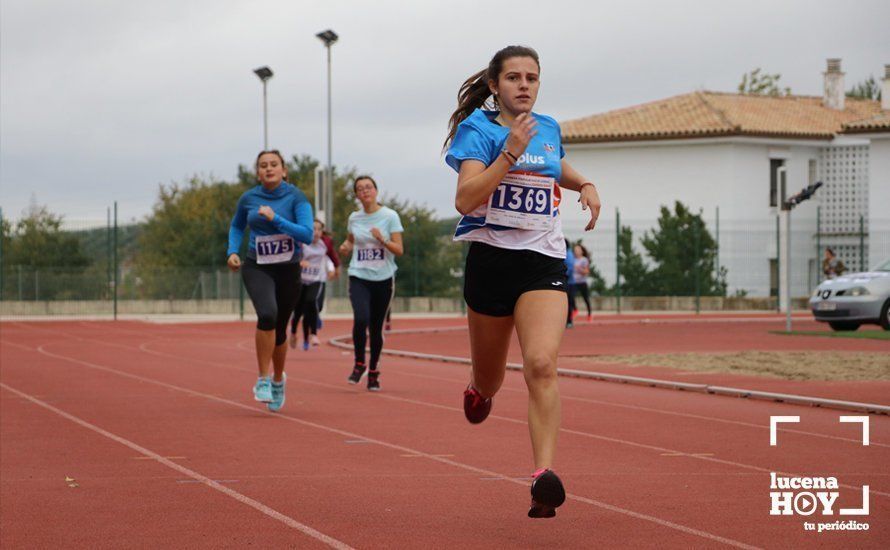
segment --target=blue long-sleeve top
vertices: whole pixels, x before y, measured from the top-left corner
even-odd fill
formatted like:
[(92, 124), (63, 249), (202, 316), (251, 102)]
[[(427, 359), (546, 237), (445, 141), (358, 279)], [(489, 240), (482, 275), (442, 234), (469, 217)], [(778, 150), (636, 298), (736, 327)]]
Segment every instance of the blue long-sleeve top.
[[(250, 227), (250, 235), (248, 257), (256, 259), (256, 248), (255, 237), (285, 233), (301, 243), (311, 243), (313, 235), (313, 214), (312, 207), (305, 195), (293, 185), (283, 181), (274, 189), (270, 191), (259, 185), (243, 193), (238, 202), (229, 230), (227, 257), (239, 251), (245, 228)], [(271, 221), (257, 212), (262, 205), (270, 206), (276, 213)], [(300, 259), (299, 246), (291, 262), (298, 262)]]

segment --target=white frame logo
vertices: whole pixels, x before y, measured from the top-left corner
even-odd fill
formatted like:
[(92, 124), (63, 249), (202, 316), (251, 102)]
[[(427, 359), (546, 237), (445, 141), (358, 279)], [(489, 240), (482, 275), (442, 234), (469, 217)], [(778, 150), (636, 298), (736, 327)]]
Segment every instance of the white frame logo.
[[(823, 516), (835, 516), (834, 505), (839, 495), (837, 477), (813, 477), (786, 475), (776, 472), (770, 472), (770, 516), (810, 516), (818, 512)], [(868, 523), (862, 523), (852, 520), (843, 522), (839, 521), (826, 523), (804, 522), (804, 529), (821, 532), (831, 530), (868, 530)], [(869, 485), (863, 485), (861, 489), (861, 508), (841, 508), (836, 512), (841, 516), (869, 516)], [(800, 423), (800, 416), (770, 416), (770, 447), (778, 446), (778, 424)], [(870, 420), (869, 416), (839, 416), (839, 423), (862, 423), (861, 436), (862, 446), (870, 446), (869, 434)]]

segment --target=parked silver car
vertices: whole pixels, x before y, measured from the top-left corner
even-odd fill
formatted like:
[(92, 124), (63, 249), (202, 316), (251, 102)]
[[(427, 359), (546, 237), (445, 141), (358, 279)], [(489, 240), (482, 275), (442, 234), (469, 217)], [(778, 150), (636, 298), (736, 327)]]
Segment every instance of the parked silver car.
[(870, 272), (846, 274), (837, 278), (824, 281), (814, 291), (809, 301), (810, 308), (817, 321), (828, 322), (833, 330), (857, 330), (861, 324), (880, 324), (884, 330), (890, 330), (890, 258)]

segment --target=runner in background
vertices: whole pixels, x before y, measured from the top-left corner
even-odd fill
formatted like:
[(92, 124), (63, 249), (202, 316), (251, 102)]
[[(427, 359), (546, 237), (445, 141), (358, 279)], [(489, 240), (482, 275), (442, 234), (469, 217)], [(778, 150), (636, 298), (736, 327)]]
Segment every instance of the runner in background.
[(592, 316), (589, 287), (587, 282), (587, 278), (590, 272), (590, 255), (586, 248), (579, 242), (573, 246), (575, 260), (574, 265), (573, 302), (572, 306), (577, 314), (577, 307), (574, 302), (579, 293), (585, 302), (587, 312), (586, 321), (592, 321)]
[[(339, 277), (341, 263), (338, 255), (334, 248), (333, 235), (328, 231), (324, 230), (324, 225), (321, 221), (323, 230), (322, 235), (322, 239), (326, 245), (327, 255), (333, 267), (328, 268), (328, 275), (327, 280), (335, 279)], [(319, 307), (318, 310), (319, 312), (317, 326), (317, 330), (321, 329), (323, 324), (322, 319), (320, 314), (323, 309), (327, 285), (323, 285), (318, 302)]]
[(319, 346), (319, 340), (317, 335), (318, 323), (319, 300), (328, 277), (328, 269), (327, 265), (330, 261), (326, 254), (327, 247), (321, 239), (323, 229), (323, 223), (317, 219), (314, 224), (313, 239), (311, 243), (302, 245), (303, 257), (301, 263), (301, 285), (300, 295), (296, 305), (291, 323), (290, 348), (295, 349), (297, 345), (296, 329), (302, 316), (303, 322), (303, 349), (308, 350), (310, 346)]
[[(244, 283), (257, 315), (255, 338), (256, 354), (259, 375), (253, 389), (255, 400), (267, 403), (270, 410), (277, 411), (284, 405), (286, 377), (284, 372), (287, 349), (287, 323), (300, 291), (300, 243), (309, 243), (312, 239), (312, 208), (304, 194), (294, 186), (284, 181), (287, 171), (283, 157), (277, 150), (261, 151), (256, 160), (257, 176), (260, 184), (244, 193), (239, 199), (230, 227), (228, 242), (228, 267), (235, 272), (241, 270)], [(238, 254), (245, 230), (249, 225), (250, 231), (248, 253), (243, 265)]]
[(572, 328), (574, 316), (576, 312), (574, 301), (574, 271), (575, 257), (571, 246), (568, 239), (564, 239), (566, 252), (565, 260), (567, 283), (567, 301), (568, 309), (566, 321), (566, 328)]
[[(363, 208), (350, 214), (347, 228), (349, 234), (340, 247), (340, 254), (351, 255), (349, 267), (349, 295), (354, 314), (353, 337), (355, 360), (352, 372), (347, 379), (350, 384), (357, 384), (368, 370), (368, 390), (379, 391), (379, 360), (383, 345), (383, 330), (384, 322), (394, 291), (394, 280), (397, 267), (394, 258), (403, 254), (402, 234), (404, 230), (397, 212), (376, 202), (378, 191), (376, 182), (369, 176), (358, 176), (354, 182), (354, 193)], [(371, 356), (369, 366), (365, 361), (365, 351), (368, 335), (370, 339)]]
[[(540, 66), (537, 53), (528, 47), (510, 46), (496, 53), (486, 68), (465, 80), (458, 93), (458, 107), (450, 119), (445, 162), (458, 173), (455, 206), (462, 215), (454, 239), (471, 241), (466, 261), (464, 295), (467, 305), (472, 364), (470, 384), (464, 394), (464, 413), (470, 423), (484, 422), (491, 409), (492, 399), (503, 383), (510, 340), (515, 328), (523, 358), (523, 372), (529, 393), (528, 422), (534, 458), (529, 518), (553, 517), (566, 498), (562, 482), (552, 470), (561, 418), (561, 405), (557, 381), (557, 354), (565, 327), (567, 313), (565, 247), (560, 215), (563, 188), (580, 193), (581, 210), (590, 209), (591, 218), (585, 230), (593, 229), (601, 207), (596, 187), (565, 162), (559, 125), (553, 118), (532, 112), (539, 88)], [(492, 95), (495, 111), (482, 110)]]

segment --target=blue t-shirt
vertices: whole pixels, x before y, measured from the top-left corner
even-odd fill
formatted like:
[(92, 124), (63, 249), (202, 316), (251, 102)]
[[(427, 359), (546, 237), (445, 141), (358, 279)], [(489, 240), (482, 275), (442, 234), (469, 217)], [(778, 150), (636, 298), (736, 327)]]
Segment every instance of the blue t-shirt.
[[(293, 185), (283, 181), (275, 189), (268, 191), (260, 184), (242, 194), (238, 201), (229, 232), (227, 256), (238, 253), (245, 228), (250, 227), (248, 258), (257, 259), (256, 238), (277, 235), (286, 235), (302, 243), (311, 243), (313, 235), (313, 215), (312, 208), (305, 195)], [(276, 214), (271, 221), (258, 213), (259, 208), (264, 205), (271, 207)], [(291, 260), (282, 263), (297, 263), (301, 258), (300, 246), (296, 245)]]
[(380, 230), (385, 240), (390, 240), (392, 233), (402, 233), (404, 230), (398, 214), (393, 210), (384, 206), (370, 215), (361, 210), (353, 212), (349, 217), (347, 227), (348, 232), (354, 236), (354, 245), (351, 259), (348, 270), (348, 275), (371, 281), (382, 281), (390, 278), (395, 275), (397, 268), (394, 255), (379, 241), (371, 235), (371, 228), (376, 227)]
[[(551, 197), (553, 222), (548, 229), (521, 229), (486, 222), (488, 211), (487, 202), (461, 218), (456, 229), (454, 239), (484, 242), (497, 247), (520, 250), (533, 250), (553, 257), (562, 258), (566, 255), (559, 211), (561, 192), (558, 183), (562, 175), (561, 160), (565, 155), (561, 142), (561, 131), (557, 122), (549, 116), (532, 113), (537, 122), (537, 132), (516, 164), (510, 168), (509, 174), (539, 176), (554, 179), (555, 183)], [(499, 113), (477, 109), (458, 126), (446, 155), (446, 163), (458, 173), (463, 160), (478, 160), (487, 167), (496, 161), (504, 147), (510, 130), (494, 121)], [(495, 190), (500, 199), (506, 191)], [(535, 193), (532, 198), (539, 198)], [(527, 199), (529, 195), (521, 195)], [(534, 205), (534, 200), (528, 203)]]
[(567, 248), (566, 251), (565, 264), (567, 268), (567, 281), (570, 285), (575, 283), (574, 272), (575, 261), (575, 257), (573, 252), (571, 248)]

